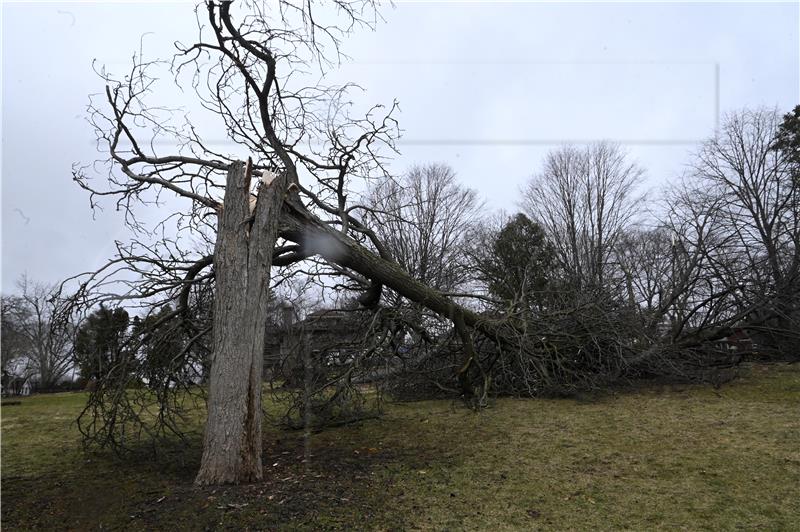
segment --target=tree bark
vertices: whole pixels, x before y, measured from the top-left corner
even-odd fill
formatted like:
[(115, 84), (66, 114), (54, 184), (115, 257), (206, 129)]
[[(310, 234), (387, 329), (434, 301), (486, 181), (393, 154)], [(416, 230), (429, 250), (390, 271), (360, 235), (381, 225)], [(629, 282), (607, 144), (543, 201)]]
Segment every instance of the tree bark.
[(278, 234), (278, 223), (287, 185), (286, 175), (282, 175), (259, 191), (254, 212), (250, 214), (250, 171), (241, 163), (233, 163), (228, 173), (223, 206), (220, 210), (214, 260), (216, 287), (213, 315), (213, 352), (208, 401), (208, 418), (205, 430), (202, 462), (195, 483), (199, 485), (252, 482), (262, 479), (261, 385), (267, 302), (273, 251)]

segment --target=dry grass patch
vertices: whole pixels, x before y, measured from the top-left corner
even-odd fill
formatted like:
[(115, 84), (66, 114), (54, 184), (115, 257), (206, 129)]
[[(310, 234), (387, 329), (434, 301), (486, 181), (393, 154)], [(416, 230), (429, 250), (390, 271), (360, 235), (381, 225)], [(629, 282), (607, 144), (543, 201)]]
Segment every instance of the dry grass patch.
[(385, 418), (308, 435), (274, 429), (265, 431), (266, 482), (255, 486), (197, 490), (190, 484), (199, 462), (199, 440), (193, 440), (181, 454), (166, 454), (155, 461), (131, 460), (125, 463), (106, 456), (85, 456), (79, 452), (77, 432), (71, 422), (85, 400), (80, 393), (33, 397), (2, 411), (3, 526), (22, 529), (59, 527), (140, 529), (145, 528), (365, 529), (498, 530), (562, 529), (793, 529), (800, 519), (800, 366), (751, 367), (740, 379), (719, 389), (701, 386), (665, 386), (602, 396), (591, 400), (497, 400), (489, 410), (475, 414), (457, 403), (438, 401), (389, 405)]

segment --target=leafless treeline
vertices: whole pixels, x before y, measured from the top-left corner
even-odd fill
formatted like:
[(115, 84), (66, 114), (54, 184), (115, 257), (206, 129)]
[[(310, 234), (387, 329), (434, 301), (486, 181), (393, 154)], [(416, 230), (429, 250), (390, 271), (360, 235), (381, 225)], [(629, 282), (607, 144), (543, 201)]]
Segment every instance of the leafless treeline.
[[(604, 142), (584, 147), (566, 146), (552, 151), (525, 189), (523, 205), (525, 215), (493, 225), (485, 223), (459, 249), (460, 257), (451, 266), (465, 265), (471, 277), (462, 279), (462, 286), (470, 286), (486, 316), (502, 316), (523, 325), (515, 331), (527, 349), (509, 349), (508, 343), (484, 341), (483, 371), (492, 374), (495, 392), (521, 394), (562, 393), (628, 378), (656, 375), (693, 379), (720, 379), (719, 368), (733, 366), (745, 356), (778, 359), (798, 357), (793, 347), (800, 337), (798, 306), (800, 285), (798, 245), (800, 226), (798, 183), (790, 152), (775, 148), (782, 117), (776, 110), (758, 109), (729, 114), (721, 130), (693, 155), (686, 176), (651, 200), (639, 192), (643, 170), (627, 159), (621, 148)], [(439, 388), (456, 361), (438, 366)], [(425, 372), (408, 375), (420, 385)]]

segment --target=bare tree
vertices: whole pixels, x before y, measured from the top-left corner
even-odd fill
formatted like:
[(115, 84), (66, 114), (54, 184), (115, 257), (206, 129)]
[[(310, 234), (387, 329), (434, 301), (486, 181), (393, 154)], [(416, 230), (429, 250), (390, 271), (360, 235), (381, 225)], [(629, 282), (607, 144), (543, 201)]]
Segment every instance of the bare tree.
[(2, 355), (2, 371), (4, 375), (13, 370), (16, 361), (20, 359), (27, 352), (26, 341), (22, 328), (21, 317), (28, 315), (24, 308), (24, 303), (20, 297), (11, 295), (3, 295), (0, 302), (2, 313), (2, 321), (0, 339), (2, 346), (0, 349), (0, 355)]
[(8, 354), (4, 353), (4, 370), (7, 355), (23, 364), (25, 376), (36, 380), (39, 388), (45, 390), (53, 388), (69, 373), (73, 366), (73, 344), (75, 328), (68, 311), (69, 306), (60, 296), (58, 287), (30, 281), (23, 276), (17, 284), (19, 294), (3, 298), (3, 351), (10, 349)]
[(780, 133), (777, 112), (762, 109), (741, 111), (727, 116), (719, 133), (704, 144), (693, 158), (689, 173), (667, 192), (665, 214), (659, 227), (650, 231), (629, 233), (617, 248), (616, 257), (625, 277), (630, 301), (644, 319), (642, 333), (651, 346), (635, 357), (633, 365), (653, 371), (690, 375), (719, 361), (729, 364), (737, 360), (726, 347), (725, 338), (744, 329), (758, 342), (761, 353), (772, 351), (784, 356), (790, 351), (786, 341), (796, 342), (799, 332), (797, 316), (798, 282), (798, 193), (789, 152), (774, 149)]
[(615, 260), (624, 274), (625, 291), (629, 304), (633, 306), (640, 306), (645, 313), (652, 313), (660, 307), (664, 298), (668, 296), (673, 275), (672, 246), (675, 238), (667, 228), (658, 227), (650, 230), (634, 229), (623, 234), (615, 250)]
[(400, 180), (388, 179), (375, 184), (371, 187), (365, 200), (369, 212), (365, 220), (387, 248), (393, 259), (418, 280), (434, 288), (447, 292), (455, 291), (470, 278), (462, 254), (468, 231), (481, 212), (482, 206), (475, 191), (460, 185), (452, 168), (443, 164), (428, 164), (412, 167)]
[(739, 319), (746, 317), (754, 328), (763, 327), (773, 333), (797, 333), (797, 299), (800, 292), (800, 184), (793, 178), (791, 153), (775, 148), (779, 140), (781, 117), (777, 110), (757, 109), (732, 113), (726, 117), (718, 134), (704, 144), (694, 158), (691, 169), (691, 178), (699, 194), (692, 202), (700, 206), (704, 216), (713, 216), (709, 235), (703, 243), (708, 275), (724, 288), (733, 308), (731, 312)]
[[(447, 294), (466, 293), (465, 287), (473, 277), (465, 260), (464, 251), (471, 227), (481, 214), (482, 206), (475, 191), (459, 184), (453, 169), (446, 165), (433, 163), (413, 167), (398, 179), (388, 179), (371, 184), (363, 199), (365, 224), (370, 227), (382, 244), (385, 256), (395, 262), (417, 280), (434, 289)], [(423, 304), (410, 300), (395, 290), (385, 291), (381, 300), (386, 315), (391, 308), (392, 320), (392, 335), (399, 338), (406, 334), (413, 336), (416, 342), (425, 342), (437, 335), (444, 334), (450, 326), (447, 315), (440, 315), (425, 308)]]
[(562, 266), (578, 289), (601, 289), (605, 287), (609, 262), (618, 239), (633, 220), (642, 198), (636, 195), (635, 188), (644, 172), (637, 164), (627, 161), (624, 153), (618, 146), (603, 142), (584, 147), (565, 146), (549, 153), (546, 157), (543, 170), (533, 178), (524, 191), (523, 206), (529, 216), (544, 227), (556, 250), (556, 254)]

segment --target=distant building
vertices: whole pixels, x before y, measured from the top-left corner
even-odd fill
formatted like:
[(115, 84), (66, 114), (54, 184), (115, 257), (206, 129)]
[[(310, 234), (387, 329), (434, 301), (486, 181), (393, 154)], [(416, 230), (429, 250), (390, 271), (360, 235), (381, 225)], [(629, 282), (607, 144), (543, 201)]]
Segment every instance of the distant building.
[(752, 339), (744, 329), (740, 328), (735, 328), (733, 332), (718, 342), (719, 347), (727, 351), (740, 353), (750, 353), (754, 352), (754, 343)]
[(12, 396), (29, 395), (31, 392), (31, 385), (30, 378), (26, 376), (21, 376), (12, 374), (6, 371), (3, 371), (2, 376), (2, 396)]
[(344, 363), (352, 359), (353, 354), (363, 343), (364, 326), (359, 319), (359, 313), (345, 310), (319, 310), (311, 313), (299, 321), (292, 305), (288, 302), (280, 305), (280, 323), (267, 323), (266, 330), (264, 357), (264, 379), (280, 374), (291, 381), (292, 375), (298, 371), (302, 372), (304, 357), (309, 357), (318, 364), (333, 365)]

